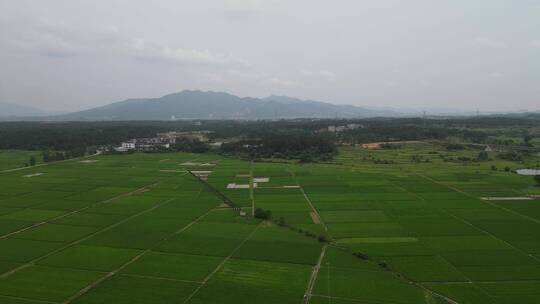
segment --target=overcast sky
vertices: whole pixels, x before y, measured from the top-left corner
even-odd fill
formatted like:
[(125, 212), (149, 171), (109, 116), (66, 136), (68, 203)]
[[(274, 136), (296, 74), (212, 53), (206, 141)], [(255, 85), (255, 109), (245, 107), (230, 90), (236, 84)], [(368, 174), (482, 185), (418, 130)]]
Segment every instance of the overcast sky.
[(475, 110), (540, 110), (540, 0), (334, 0), (147, 0), (63, 0), (32, 1), (18, 0), (0, 0), (0, 102), (34, 106), (52, 111), (73, 111), (134, 97), (155, 97), (187, 89), (225, 91), (241, 96), (261, 97), (272, 94), (286, 95), (344, 104), (398, 107), (439, 107)]

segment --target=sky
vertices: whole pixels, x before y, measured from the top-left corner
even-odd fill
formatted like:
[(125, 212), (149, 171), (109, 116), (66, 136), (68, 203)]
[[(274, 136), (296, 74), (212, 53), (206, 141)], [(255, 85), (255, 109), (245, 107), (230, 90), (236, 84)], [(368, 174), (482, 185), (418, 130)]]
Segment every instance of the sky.
[(540, 110), (540, 0), (334, 0), (145, 0), (15, 0), (0, 0), (0, 102), (31, 106), (54, 112), (74, 111), (132, 98), (155, 97), (188, 89), (223, 91), (240, 96), (262, 97), (273, 94), (351, 105), (402, 108), (446, 108), (476, 111), (505, 111)]

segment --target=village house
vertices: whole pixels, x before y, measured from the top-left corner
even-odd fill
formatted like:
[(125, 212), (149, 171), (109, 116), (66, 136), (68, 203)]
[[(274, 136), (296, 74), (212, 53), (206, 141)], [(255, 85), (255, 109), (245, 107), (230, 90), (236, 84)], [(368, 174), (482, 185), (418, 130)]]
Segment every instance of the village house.
[(175, 143), (169, 140), (160, 138), (140, 138), (136, 139), (132, 139), (121, 143), (120, 147), (114, 149), (119, 152), (136, 151), (153, 151), (165, 148), (166, 149), (170, 148), (170, 145)]

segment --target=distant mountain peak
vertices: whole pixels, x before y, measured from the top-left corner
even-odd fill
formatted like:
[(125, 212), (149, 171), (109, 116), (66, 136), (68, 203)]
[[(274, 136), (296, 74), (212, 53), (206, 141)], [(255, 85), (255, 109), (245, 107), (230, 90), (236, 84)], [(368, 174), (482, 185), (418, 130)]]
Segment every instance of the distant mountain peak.
[(184, 91), (169, 94), (156, 98), (129, 99), (104, 106), (67, 114), (46, 117), (42, 119), (49, 120), (64, 121), (68, 120), (72, 121), (131, 120), (160, 120), (183, 119), (249, 119), (304, 118), (332, 118), (336, 117), (351, 118), (369, 117), (395, 114), (390, 112), (382, 113), (355, 106), (345, 106), (284, 96), (272, 95), (266, 98), (240, 97), (224, 92), (193, 90), (182, 90)]
[(22, 105), (11, 103), (0, 103), (0, 117), (24, 116), (35, 116), (44, 115), (45, 111), (33, 107)]

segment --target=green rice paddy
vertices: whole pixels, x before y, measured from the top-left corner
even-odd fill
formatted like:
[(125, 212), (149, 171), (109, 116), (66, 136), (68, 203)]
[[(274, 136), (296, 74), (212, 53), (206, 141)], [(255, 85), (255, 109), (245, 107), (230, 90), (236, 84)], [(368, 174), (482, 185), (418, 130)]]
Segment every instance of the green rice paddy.
[[(540, 303), (540, 209), (538, 200), (483, 200), (484, 197), (521, 197), (540, 193), (532, 178), (494, 169), (490, 166), (517, 168), (519, 164), (498, 160), (467, 164), (442, 161), (435, 146), (419, 143), (396, 150), (367, 150), (351, 147), (342, 149), (335, 162), (324, 164), (254, 163), (211, 155), (177, 154), (141, 154), (92, 157), (93, 163), (74, 160), (0, 173), (0, 303), (301, 303), (466, 303)], [(247, 212), (246, 217), (229, 207), (210, 189), (185, 170), (211, 171), (207, 182)], [(271, 209), (275, 222), (262, 222), (251, 217), (253, 208)], [(227, 188), (228, 183), (248, 184), (255, 178), (260, 178), (256, 186), (241, 189)], [(1, 168), (14, 168), (18, 160), (6, 161), (5, 152), (0, 159)], [(431, 159), (430, 163), (414, 163), (409, 160), (414, 153)], [(394, 164), (373, 164), (371, 157), (393, 160)], [(317, 241), (321, 236), (330, 243)]]

